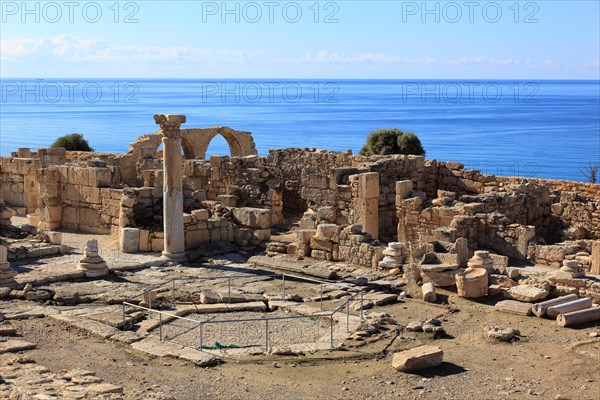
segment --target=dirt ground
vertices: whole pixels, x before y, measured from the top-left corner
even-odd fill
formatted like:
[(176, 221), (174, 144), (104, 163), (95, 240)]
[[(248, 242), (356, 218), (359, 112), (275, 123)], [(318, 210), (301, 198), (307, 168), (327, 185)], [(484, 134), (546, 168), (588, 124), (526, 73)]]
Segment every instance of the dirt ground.
[[(600, 332), (600, 327), (590, 325), (574, 329), (557, 327), (554, 321), (532, 317), (522, 317), (499, 313), (490, 305), (460, 299), (448, 291), (448, 304), (461, 310), (441, 318), (448, 336), (435, 340), (430, 334), (404, 332), (394, 339), (393, 332), (380, 341), (360, 348), (314, 355), (241, 362), (231, 360), (212, 368), (198, 368), (187, 362), (168, 358), (152, 358), (123, 344), (105, 341), (48, 318), (12, 321), (26, 340), (36, 343), (38, 347), (26, 355), (55, 372), (81, 368), (95, 371), (100, 378), (129, 390), (160, 390), (180, 400), (205, 399), (444, 399), (596, 399), (600, 398), (600, 337), (592, 338), (590, 333)], [(419, 373), (400, 373), (391, 368), (391, 355), (396, 351), (410, 348), (422, 344), (434, 344), (444, 349), (444, 363), (441, 367)], [(409, 299), (380, 309), (394, 316), (400, 324), (431, 317), (443, 313), (443, 309)], [(481, 330), (487, 325), (518, 328), (521, 332), (521, 339), (512, 343), (498, 342), (484, 337)]]

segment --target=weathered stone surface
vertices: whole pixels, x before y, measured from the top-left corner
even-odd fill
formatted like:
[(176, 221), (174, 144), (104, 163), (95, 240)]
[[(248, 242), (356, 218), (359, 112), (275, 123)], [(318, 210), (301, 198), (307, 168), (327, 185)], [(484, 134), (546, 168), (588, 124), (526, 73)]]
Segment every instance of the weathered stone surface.
[(16, 352), (33, 349), (37, 346), (33, 343), (21, 340), (11, 339), (0, 343), (0, 354), (5, 353)]
[(578, 296), (575, 294), (570, 294), (568, 295), (559, 297), (555, 299), (549, 300), (539, 303), (533, 305), (532, 310), (534, 314), (538, 317), (543, 317), (546, 313), (548, 309), (553, 306), (569, 302), (578, 299)]
[(203, 304), (212, 304), (219, 303), (221, 300), (219, 294), (216, 293), (212, 291), (202, 291), (200, 295), (200, 302)]
[(52, 294), (49, 292), (45, 290), (31, 290), (33, 291), (29, 291), (26, 295), (25, 298), (30, 301), (44, 301), (49, 299), (52, 298)]
[(485, 326), (484, 331), (485, 335), (489, 338), (495, 339), (497, 340), (510, 342), (514, 337), (520, 335), (520, 330), (512, 328), (503, 329), (497, 326)]
[(475, 298), (487, 296), (488, 292), (488, 276), (486, 268), (469, 268), (464, 271), (457, 273), (455, 277), (458, 295), (467, 298)]
[(431, 282), (437, 287), (446, 287), (455, 285), (455, 277), (459, 270), (450, 270), (452, 269), (439, 272), (421, 271), (421, 276), (424, 283)]
[(271, 224), (271, 210), (267, 209), (263, 209), (246, 207), (242, 207), (238, 208), (233, 208), (233, 216), (236, 223), (255, 229), (266, 229), (270, 228)]
[(517, 315), (528, 316), (532, 314), (532, 306), (530, 303), (522, 302), (514, 300), (506, 300), (497, 302), (495, 307), (498, 311)]
[(424, 345), (426, 346), (421, 346), (408, 350), (396, 353), (393, 355), (392, 366), (395, 369), (402, 372), (418, 370), (434, 367), (441, 365), (443, 361), (443, 352), (440, 347)]
[(600, 275), (600, 240), (597, 240), (593, 242), (592, 246), (592, 250), (590, 258), (591, 258), (591, 273), (596, 275)]
[(423, 300), (427, 302), (435, 302), (437, 298), (434, 284), (430, 282), (428, 283), (424, 283), (422, 286)]
[(505, 297), (509, 299), (526, 302), (533, 302), (545, 299), (549, 294), (547, 290), (539, 288), (534, 286), (528, 285), (519, 285), (511, 288), (504, 293)]
[(139, 247), (140, 231), (138, 228), (122, 228), (120, 236), (120, 247), (122, 252), (129, 253), (135, 253), (139, 251)]
[(589, 298), (583, 298), (564, 303), (553, 305), (547, 309), (546, 314), (551, 318), (555, 318), (559, 315), (593, 307), (592, 306), (592, 300)]
[(559, 314), (557, 317), (557, 324), (560, 326), (568, 326), (595, 321), (600, 321), (600, 307), (592, 307), (564, 314)]
[(89, 391), (100, 394), (119, 393), (123, 393), (123, 387), (115, 385), (108, 383), (96, 383), (88, 385), (86, 387)]

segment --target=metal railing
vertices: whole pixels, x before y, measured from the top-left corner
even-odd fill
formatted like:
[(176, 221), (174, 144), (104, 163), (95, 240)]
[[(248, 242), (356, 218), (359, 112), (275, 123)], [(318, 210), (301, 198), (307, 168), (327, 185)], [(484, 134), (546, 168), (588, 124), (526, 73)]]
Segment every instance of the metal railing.
[[(342, 329), (343, 317), (345, 313), (345, 330), (347, 334), (350, 330), (350, 303), (360, 301), (359, 316), (363, 320), (363, 290), (341, 283), (323, 281), (287, 274), (258, 275), (252, 274), (216, 276), (197, 278), (175, 278), (154, 286), (123, 302), (122, 308), (123, 316), (123, 329), (127, 329), (127, 307), (145, 312), (150, 320), (158, 318), (158, 322), (147, 330), (151, 331), (158, 329), (160, 339), (171, 341), (183, 346), (196, 348), (202, 350), (219, 348), (264, 347), (267, 353), (274, 344), (278, 346), (280, 334), (276, 333), (277, 329), (282, 329), (281, 324), (288, 324), (283, 329), (292, 334), (290, 340), (282, 340), (284, 345), (295, 344), (290, 342), (298, 341), (302, 343), (329, 343), (329, 348), (334, 349), (334, 329)], [(227, 280), (227, 305), (232, 303), (232, 281), (257, 277), (277, 279), (281, 279), (281, 300), (286, 300), (286, 279), (289, 288), (290, 282), (319, 284), (319, 312), (308, 315), (266, 315), (262, 317), (217, 319), (224, 313), (209, 313), (195, 312), (191, 309), (186, 310), (186, 316), (192, 313), (209, 317), (200, 320), (153, 308), (154, 296), (160, 292), (171, 291), (171, 300), (175, 305), (176, 282), (193, 280), (194, 284), (212, 280)], [(350, 292), (350, 296), (343, 300), (342, 304), (330, 311), (323, 310), (324, 285), (340, 287)], [(304, 340), (308, 320), (312, 324), (311, 329), (316, 329), (312, 340)], [(223, 344), (219, 342), (234, 338), (240, 345)], [(147, 299), (147, 306), (138, 305), (135, 299)], [(170, 334), (172, 328), (175, 332)], [(329, 332), (325, 333), (328, 327)]]

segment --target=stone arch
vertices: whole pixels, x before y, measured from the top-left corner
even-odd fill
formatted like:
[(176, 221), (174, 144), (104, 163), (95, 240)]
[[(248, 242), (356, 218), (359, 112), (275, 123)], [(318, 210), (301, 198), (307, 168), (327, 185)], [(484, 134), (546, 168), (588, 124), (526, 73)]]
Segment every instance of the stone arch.
[(185, 159), (195, 159), (196, 157), (193, 144), (188, 138), (184, 137), (182, 137), (181, 145), (183, 150), (183, 154)]
[[(209, 145), (212, 139), (219, 134), (224, 137), (229, 146), (232, 157), (240, 157), (257, 154), (257, 152), (251, 132), (239, 131), (226, 127), (213, 127), (211, 128), (201, 128), (181, 129), (183, 154), (185, 159), (204, 159)], [(134, 160), (139, 161), (143, 159), (149, 154), (154, 154), (162, 142), (162, 131), (158, 130), (157, 132), (141, 136), (134, 142), (130, 144), (127, 154), (132, 156)]]
[(162, 142), (162, 133), (160, 130), (152, 134), (148, 134), (140, 136), (136, 141), (131, 143), (127, 152), (128, 155), (132, 155), (134, 160), (139, 161), (145, 158), (149, 154), (154, 154)]
[(235, 130), (228, 127), (211, 127), (213, 128), (193, 129), (182, 129), (182, 137), (186, 138), (193, 143), (195, 158), (200, 159), (205, 159), (207, 150), (210, 143), (215, 136), (220, 135), (225, 139), (228, 144), (230, 149), (230, 153), (232, 157), (241, 157), (249, 155), (256, 155), (257, 152), (254, 141), (250, 132), (240, 131)]

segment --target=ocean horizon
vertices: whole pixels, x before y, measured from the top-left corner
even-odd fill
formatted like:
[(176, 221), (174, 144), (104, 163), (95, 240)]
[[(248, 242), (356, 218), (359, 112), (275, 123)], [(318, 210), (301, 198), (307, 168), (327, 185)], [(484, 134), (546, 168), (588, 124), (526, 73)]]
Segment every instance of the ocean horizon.
[[(137, 137), (158, 130), (151, 116), (158, 113), (186, 114), (188, 122), (181, 128), (199, 128), (219, 125), (252, 132), (259, 155), (266, 155), (271, 148), (304, 147), (342, 151), (350, 149), (356, 154), (371, 131), (380, 128), (397, 128), (417, 134), (427, 152), (426, 159), (461, 161), (466, 167), (497, 175), (579, 180), (586, 180), (581, 171), (589, 163), (600, 163), (600, 80), (517, 80), (495, 79), (483, 80), (379, 79), (127, 79), (1, 78), (0, 143), (2, 154), (22, 148), (48, 147), (58, 136), (75, 132), (84, 134), (95, 151), (123, 153)], [(214, 138), (207, 154), (227, 155), (229, 151), (224, 138)]]

